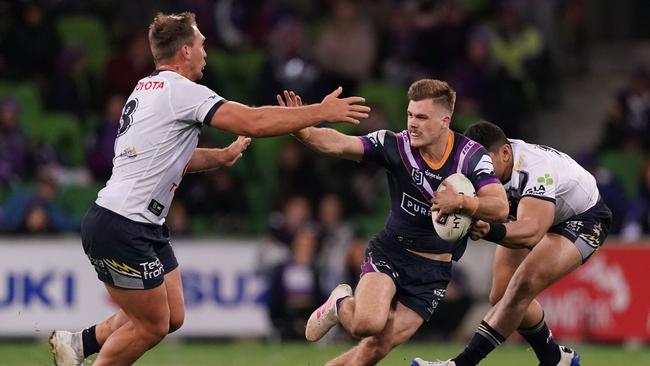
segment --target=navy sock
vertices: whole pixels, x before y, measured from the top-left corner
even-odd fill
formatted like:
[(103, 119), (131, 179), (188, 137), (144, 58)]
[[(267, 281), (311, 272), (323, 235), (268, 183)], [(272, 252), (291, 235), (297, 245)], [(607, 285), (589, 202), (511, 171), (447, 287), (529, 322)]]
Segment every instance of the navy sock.
[(520, 328), (518, 331), (532, 347), (541, 365), (556, 365), (560, 359), (560, 353), (558, 345), (555, 341), (550, 330), (546, 324), (542, 316), (542, 320), (535, 326), (528, 328)]
[(499, 345), (505, 341), (505, 338), (495, 330), (486, 322), (482, 321), (476, 332), (463, 352), (453, 359), (457, 366), (475, 366), (493, 350)]
[(84, 358), (85, 358), (100, 351), (101, 347), (97, 342), (95, 330), (96, 326), (94, 325), (82, 331), (82, 338)]

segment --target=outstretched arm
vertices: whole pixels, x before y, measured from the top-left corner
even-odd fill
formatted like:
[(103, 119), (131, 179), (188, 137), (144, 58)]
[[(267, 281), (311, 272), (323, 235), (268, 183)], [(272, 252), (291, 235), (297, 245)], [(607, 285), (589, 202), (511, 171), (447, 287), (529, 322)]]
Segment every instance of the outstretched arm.
[(215, 127), (240, 135), (255, 137), (262, 137), (275, 136), (290, 133), (300, 129), (314, 125), (322, 121), (337, 122), (344, 122), (358, 124), (360, 119), (367, 118), (370, 108), (359, 104), (364, 102), (365, 98), (357, 97), (339, 98), (343, 88), (339, 87), (324, 98), (322, 102), (310, 105), (288, 108), (269, 106), (253, 108), (236, 102), (228, 102), (221, 106), (212, 117), (210, 124)]
[[(313, 150), (326, 155), (343, 158), (351, 160), (360, 161), (364, 153), (364, 146), (360, 139), (354, 136), (349, 136), (341, 133), (333, 129), (325, 128), (308, 127), (300, 130), (293, 134), (298, 140)], [(280, 106), (291, 108), (301, 107), (302, 103), (301, 98), (293, 92), (285, 91), (284, 92), (285, 101), (280, 95), (277, 95), (277, 99)]]
[(531, 197), (523, 197), (520, 201), (517, 210), (517, 220), (504, 224), (492, 224), (482, 221), (477, 221), (473, 226), (470, 232), (470, 237), (475, 240), (481, 238), (495, 242), (500, 245), (513, 249), (524, 248), (532, 249), (543, 237), (547, 233), (553, 222), (555, 213), (555, 203)]
[(195, 149), (189, 162), (187, 168), (187, 172), (190, 173), (214, 169), (222, 167), (228, 167), (234, 165), (237, 160), (239, 159), (250, 144), (251, 138), (239, 136), (239, 138), (226, 148), (199, 148)]

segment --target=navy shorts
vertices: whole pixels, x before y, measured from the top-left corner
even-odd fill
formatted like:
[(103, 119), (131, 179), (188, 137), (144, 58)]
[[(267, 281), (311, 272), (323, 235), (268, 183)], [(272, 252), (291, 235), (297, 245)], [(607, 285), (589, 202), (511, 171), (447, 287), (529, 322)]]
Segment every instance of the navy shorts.
[(379, 234), (371, 239), (366, 250), (366, 259), (362, 266), (362, 277), (365, 273), (374, 272), (385, 273), (393, 279), (397, 289), (396, 297), (399, 302), (416, 312), (427, 322), (431, 317), (440, 300), (444, 297), (448, 284), (451, 279), (452, 263), (433, 260), (420, 256), (403, 248), (397, 243), (393, 242), (388, 235)]
[(141, 223), (131, 220), (94, 203), (84, 216), (81, 226), (81, 233), (83, 248), (91, 263), (94, 267), (100, 280), (115, 287), (126, 289), (150, 289), (161, 285), (164, 281), (164, 274), (170, 272), (179, 266), (169, 240), (169, 234), (167, 226)]
[(562, 235), (572, 242), (577, 247), (581, 254), (583, 264), (600, 248), (606, 239), (612, 222), (612, 213), (605, 203), (600, 200), (593, 207), (582, 213), (571, 217), (567, 220), (551, 227), (548, 232)]

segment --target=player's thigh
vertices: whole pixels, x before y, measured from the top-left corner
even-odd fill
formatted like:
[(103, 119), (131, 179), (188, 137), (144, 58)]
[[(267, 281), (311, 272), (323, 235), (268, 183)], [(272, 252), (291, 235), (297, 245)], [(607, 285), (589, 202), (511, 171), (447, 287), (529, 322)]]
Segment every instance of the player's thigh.
[(170, 313), (167, 298), (167, 291), (165, 286), (159, 286), (154, 288), (139, 290), (122, 289), (106, 284), (107, 291), (111, 297), (125, 313), (136, 328), (151, 335), (161, 337), (168, 333)]
[(492, 305), (496, 304), (502, 297), (505, 292), (510, 280), (519, 266), (530, 252), (528, 249), (512, 249), (497, 245), (493, 262), (492, 276), (492, 286), (489, 298)]
[(164, 278), (164, 282), (167, 292), (167, 298), (170, 314), (170, 333), (180, 328), (183, 324), (185, 315), (184, 304), (184, 299), (180, 267), (177, 267), (170, 272), (165, 274)]
[(506, 296), (527, 297), (533, 298), (543, 290), (577, 268), (582, 264), (582, 257), (578, 248), (568, 239), (564, 236), (552, 233), (548, 233), (544, 237), (533, 249), (524, 260), (516, 271), (511, 280), (506, 291)]
[(384, 273), (380, 272), (370, 272), (364, 274), (361, 278), (355, 290), (354, 297), (355, 301), (354, 320), (357, 322), (380, 322), (385, 323), (388, 317), (391, 307), (391, 303), (396, 292), (396, 287), (391, 277)]

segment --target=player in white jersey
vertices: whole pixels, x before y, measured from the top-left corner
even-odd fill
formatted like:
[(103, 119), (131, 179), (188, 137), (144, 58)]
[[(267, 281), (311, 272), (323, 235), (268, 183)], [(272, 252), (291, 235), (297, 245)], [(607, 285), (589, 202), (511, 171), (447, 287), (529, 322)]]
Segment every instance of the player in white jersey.
[(124, 108), (115, 146), (113, 174), (82, 221), (82, 239), (84, 250), (120, 311), (101, 323), (77, 333), (55, 331), (50, 339), (56, 365), (80, 365), (87, 356), (101, 350), (94, 365), (131, 365), (147, 350), (182, 325), (184, 317), (183, 295), (180, 271), (169, 240), (169, 234), (164, 222), (175, 191), (185, 173), (210, 169), (234, 164), (251, 141), (249, 137), (241, 137), (226, 149), (196, 149), (202, 126), (207, 125), (244, 136), (257, 137), (282, 135), (323, 121), (358, 123), (359, 119), (366, 118), (370, 108), (358, 104), (364, 101), (359, 97), (339, 98), (340, 88), (325, 97), (321, 103), (295, 108), (269, 107), (252, 108), (235, 102), (227, 101), (208, 88), (194, 82), (202, 77), (206, 54), (203, 45), (205, 38), (199, 31), (192, 13), (166, 15), (158, 13), (149, 28), (149, 40), (156, 67), (154, 72), (137, 83)]
[(476, 365), (516, 330), (530, 343), (542, 366), (577, 366), (581, 364), (577, 352), (556, 343), (545, 321), (542, 306), (534, 299), (539, 293), (584, 263), (600, 248), (607, 236), (612, 217), (609, 208), (602, 202), (594, 177), (567, 155), (547, 146), (530, 144), (520, 140), (508, 140), (499, 126), (483, 121), (470, 126), (464, 134), (487, 147), (494, 164), (495, 173), (505, 186), (510, 201), (512, 221), (505, 224), (477, 221), (471, 230), (471, 236), (474, 240), (481, 238), (498, 244), (493, 265), (493, 280), (490, 301), (493, 305), (465, 350), (453, 360), (430, 362), (416, 358), (411, 365), (466, 366)]

